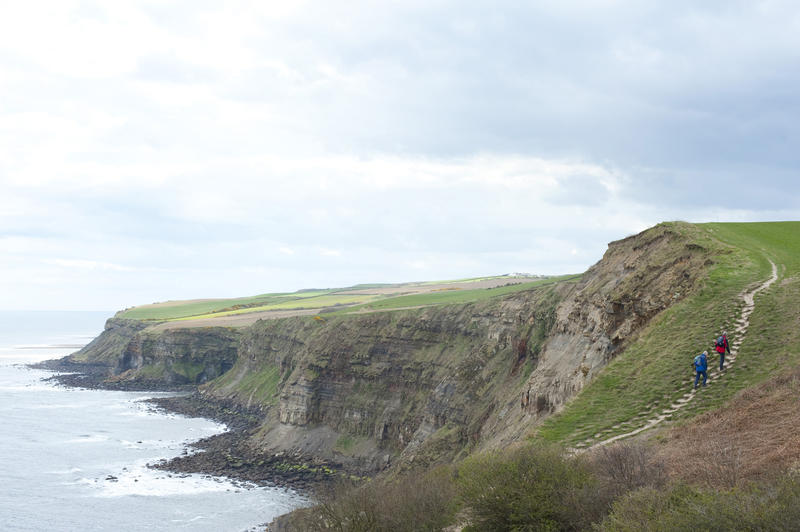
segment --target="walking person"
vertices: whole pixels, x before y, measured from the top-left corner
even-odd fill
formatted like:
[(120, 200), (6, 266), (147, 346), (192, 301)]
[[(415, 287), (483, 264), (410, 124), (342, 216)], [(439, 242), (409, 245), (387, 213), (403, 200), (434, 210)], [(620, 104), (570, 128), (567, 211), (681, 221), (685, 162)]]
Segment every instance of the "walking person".
[(705, 387), (707, 379), (707, 353), (708, 352), (704, 351), (695, 357), (692, 364), (696, 372), (696, 375), (694, 385), (694, 389), (697, 389), (698, 384), (701, 374), (703, 378), (702, 386)]
[(715, 341), (715, 349), (718, 354), (720, 358), (719, 363), (719, 370), (722, 371), (723, 369), (726, 350), (729, 355), (730, 353), (730, 349), (728, 341), (726, 332), (724, 330), (722, 335), (718, 337)]

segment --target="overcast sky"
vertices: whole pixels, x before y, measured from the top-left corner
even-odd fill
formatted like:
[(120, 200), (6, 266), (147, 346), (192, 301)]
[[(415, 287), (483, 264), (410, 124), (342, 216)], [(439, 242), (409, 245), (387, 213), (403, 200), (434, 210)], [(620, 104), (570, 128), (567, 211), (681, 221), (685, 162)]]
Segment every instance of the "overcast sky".
[(398, 2), (12, 1), (0, 0), (0, 309), (114, 309), (169, 299), (234, 296), (361, 283), (444, 279), (522, 271), (543, 274), (580, 272), (601, 258), (608, 242), (633, 234), (663, 220), (744, 221), (800, 219), (800, 4), (794, 1), (599, 1), (481, 2), (423, 0)]

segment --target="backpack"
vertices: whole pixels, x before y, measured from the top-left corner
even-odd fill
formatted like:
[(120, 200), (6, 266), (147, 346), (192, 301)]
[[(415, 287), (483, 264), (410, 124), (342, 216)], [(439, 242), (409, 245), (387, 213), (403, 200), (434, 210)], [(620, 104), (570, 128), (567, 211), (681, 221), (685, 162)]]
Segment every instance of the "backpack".
[(695, 368), (699, 370), (703, 367), (702, 355), (697, 355), (694, 359), (694, 364)]
[(719, 336), (716, 341), (716, 346), (719, 347), (724, 347), (724, 338), (723, 336)]

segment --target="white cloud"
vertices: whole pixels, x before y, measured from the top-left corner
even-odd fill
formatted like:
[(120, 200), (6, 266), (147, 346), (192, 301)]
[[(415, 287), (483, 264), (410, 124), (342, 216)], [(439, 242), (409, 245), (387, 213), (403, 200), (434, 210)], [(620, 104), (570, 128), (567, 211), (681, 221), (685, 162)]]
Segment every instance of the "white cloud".
[[(63, 304), (122, 306), (150, 300), (395, 280), (421, 275), (448, 278), (519, 270), (545, 274), (580, 270), (599, 258), (608, 242), (668, 218), (701, 221), (797, 218), (800, 214), (796, 176), (798, 124), (786, 110), (798, 107), (799, 8), (791, 2), (646, 4), (626, 1), (521, 4), (501, 1), (490, 9), (478, 2), (405, 2), (400, 4), (236, 1), (223, 4), (141, 1), (117, 3), (67, 0), (9, 3), (0, 19), (0, 216), (0, 305), (53, 305), (53, 287), (63, 282)], [(708, 193), (725, 190), (720, 206), (709, 206)], [(47, 282), (49, 292), (31, 288)]]
[(135, 269), (121, 265), (105, 262), (91, 260), (75, 259), (46, 259), (42, 262), (46, 264), (58, 266), (70, 269), (85, 270), (101, 270), (124, 271), (135, 271)]

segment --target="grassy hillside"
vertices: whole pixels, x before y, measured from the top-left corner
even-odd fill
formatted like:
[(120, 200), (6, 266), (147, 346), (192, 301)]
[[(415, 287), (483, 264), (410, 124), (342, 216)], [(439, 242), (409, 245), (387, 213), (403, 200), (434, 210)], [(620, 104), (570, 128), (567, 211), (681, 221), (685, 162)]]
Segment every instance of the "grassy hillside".
[[(680, 231), (689, 231), (696, 244), (712, 251), (715, 262), (700, 293), (670, 308), (651, 324), (631, 346), (607, 366), (602, 373), (557, 415), (546, 421), (537, 432), (544, 439), (575, 445), (600, 440), (635, 429), (656, 413), (672, 404), (691, 388), (693, 373), (690, 363), (695, 355), (704, 349), (712, 352), (712, 339), (723, 330), (728, 330), (732, 340), (735, 319), (742, 308), (741, 293), (755, 283), (767, 279), (771, 273), (770, 259), (779, 265), (779, 281), (758, 297), (747, 336), (741, 346), (735, 367), (675, 414), (674, 418), (687, 418), (722, 404), (739, 391), (762, 381), (770, 375), (797, 364), (800, 358), (800, 311), (797, 304), (800, 299), (800, 222), (712, 224), (675, 227)], [(712, 354), (709, 366), (715, 368), (717, 360)], [(713, 368), (709, 376), (716, 377)]]

